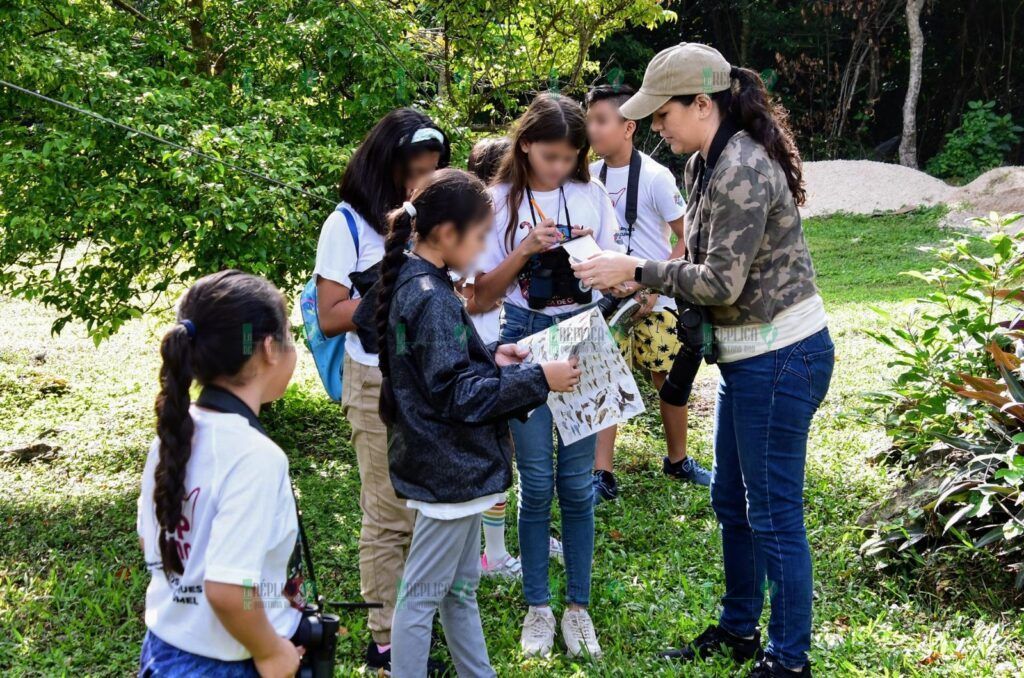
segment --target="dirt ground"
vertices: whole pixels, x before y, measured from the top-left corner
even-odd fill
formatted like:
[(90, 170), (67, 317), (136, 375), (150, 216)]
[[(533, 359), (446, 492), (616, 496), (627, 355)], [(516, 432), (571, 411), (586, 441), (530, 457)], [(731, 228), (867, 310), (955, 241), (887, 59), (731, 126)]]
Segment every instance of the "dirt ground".
[(975, 216), (986, 216), (993, 211), (1002, 214), (1024, 211), (1024, 166), (1001, 167), (988, 171), (967, 185), (956, 187), (920, 171), (894, 164), (863, 160), (835, 160), (804, 163), (804, 173), (808, 194), (807, 204), (802, 208), (802, 216), (809, 217), (841, 212), (864, 214), (899, 211), (943, 203), (951, 207), (944, 223), (951, 226), (971, 225), (969, 220)]

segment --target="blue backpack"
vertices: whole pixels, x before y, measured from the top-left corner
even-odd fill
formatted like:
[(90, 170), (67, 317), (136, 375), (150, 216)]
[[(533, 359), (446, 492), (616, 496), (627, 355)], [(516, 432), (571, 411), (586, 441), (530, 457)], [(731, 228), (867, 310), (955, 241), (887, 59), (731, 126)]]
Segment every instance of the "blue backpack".
[[(330, 337), (325, 336), (320, 326), (318, 313), (316, 277), (315, 273), (306, 284), (300, 296), (300, 306), (304, 328), (305, 342), (312, 355), (323, 384), (330, 398), (335, 401), (340, 401), (342, 392), (343, 364), (345, 349), (345, 333)], [(351, 212), (340, 204), (336, 209), (344, 216), (354, 243), (357, 259), (359, 255), (359, 237), (358, 230)]]

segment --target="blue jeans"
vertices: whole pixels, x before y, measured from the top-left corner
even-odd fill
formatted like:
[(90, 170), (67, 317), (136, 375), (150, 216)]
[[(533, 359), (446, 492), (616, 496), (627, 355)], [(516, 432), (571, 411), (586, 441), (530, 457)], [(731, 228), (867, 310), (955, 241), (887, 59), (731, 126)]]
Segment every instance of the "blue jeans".
[(803, 493), (807, 440), (812, 417), (828, 391), (834, 364), (834, 346), (826, 328), (798, 342), (772, 352), (735, 362), (721, 364), (714, 434), (715, 455), (711, 491), (712, 505), (721, 526), (726, 588), (719, 625), (735, 635), (752, 636), (763, 608), (766, 586), (771, 599), (767, 651), (791, 669), (805, 665), (811, 637), (812, 573), (810, 552), (804, 523)]
[(258, 673), (252, 659), (236, 661), (225, 661), (201, 656), (181, 650), (163, 641), (151, 631), (147, 630), (142, 645), (139, 674), (140, 678), (202, 676), (206, 678), (258, 678)]
[[(546, 404), (533, 411), (527, 421), (512, 420), (510, 425), (515, 445), (516, 463), (519, 475), (518, 522), (524, 593), (527, 604), (535, 606), (546, 605), (551, 601), (548, 573), (551, 508), (556, 489), (561, 513), (561, 531), (567, 582), (567, 602), (584, 606), (589, 604), (594, 542), (594, 527), (592, 474), (596, 443), (596, 434), (566, 446), (554, 430), (552, 413)], [(556, 316), (548, 316), (505, 304), (499, 343), (512, 343), (575, 315), (580, 311)], [(557, 465), (554, 464), (557, 438)]]

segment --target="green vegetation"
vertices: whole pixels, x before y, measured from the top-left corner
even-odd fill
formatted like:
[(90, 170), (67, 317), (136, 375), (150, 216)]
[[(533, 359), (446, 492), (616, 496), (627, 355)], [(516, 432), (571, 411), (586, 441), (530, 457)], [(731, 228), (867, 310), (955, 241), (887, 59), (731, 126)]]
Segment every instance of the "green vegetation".
[(897, 353), (890, 364), (901, 371), (883, 391), (870, 395), (871, 410), (895, 442), (884, 458), (907, 471), (913, 491), (878, 512), (876, 534), (863, 546), (866, 553), (879, 558), (881, 565), (934, 558), (950, 546), (962, 548), (969, 557), (985, 565), (1003, 564), (1015, 577), (1015, 587), (1024, 588), (1024, 568), (1020, 557), (1024, 540), (1024, 457), (1019, 453), (1024, 442), (1024, 386), (1021, 376), (1020, 346), (1024, 272), (1024, 236), (1007, 234), (1006, 228), (1020, 217), (993, 218), (983, 223), (991, 231), (984, 236), (972, 233), (931, 251), (935, 265), (926, 272), (914, 271), (913, 276), (928, 285), (920, 315), (901, 321), (886, 315), (891, 327), (868, 334)]
[[(58, 448), (29, 461), (0, 460), (0, 664), (6, 675), (123, 675), (133, 670), (144, 628), (141, 619), (147, 577), (133, 532), (137, 484), (152, 433), (152, 408), (158, 363), (157, 340), (170, 318), (153, 314), (127, 323), (119, 333), (95, 349), (81, 326), (73, 323), (58, 337), (48, 336), (53, 315), (28, 302), (4, 300), (0, 314), (0, 447), (23, 446), (40, 439)], [(999, 568), (945, 549), (946, 558), (919, 571), (878, 572), (858, 551), (866, 535), (855, 523), (862, 510), (887, 496), (900, 479), (897, 472), (868, 460), (890, 443), (881, 429), (844, 416), (863, 402), (863, 392), (882, 389), (901, 369), (888, 364), (898, 353), (866, 336), (862, 330), (884, 331), (886, 322), (864, 306), (867, 301), (893, 314), (905, 314), (928, 283), (896, 274), (908, 268), (929, 269), (933, 259), (914, 248), (939, 243), (938, 212), (885, 217), (839, 217), (809, 222), (808, 232), (837, 347), (837, 377), (812, 431), (806, 499), (816, 578), (815, 626), (812, 655), (817, 676), (930, 675), (967, 676), (1019, 675), (1024, 669), (1024, 622), (1009, 593), (1013, 583)], [(668, 482), (660, 474), (661, 439), (651, 390), (647, 388), (648, 412), (627, 425), (620, 436), (619, 460), (623, 499), (598, 509), (593, 614), (606, 654), (598, 669), (560, 657), (523, 662), (516, 651), (523, 608), (519, 585), (484, 581), (480, 594), (489, 649), (499, 675), (680, 675), (652, 658), (655, 651), (701, 631), (713, 617), (722, 587), (720, 544), (706, 490)], [(309, 357), (302, 351), (295, 385), (266, 415), (273, 434), (289, 454), (324, 587), (332, 600), (357, 596), (358, 475), (345, 420), (323, 394)], [(692, 452), (709, 463), (715, 369), (703, 369), (691, 418)], [(362, 614), (344, 616), (340, 676), (355, 673), (367, 636)], [(732, 676), (735, 668), (722, 661), (681, 671), (688, 676)], [(561, 567), (552, 566), (556, 589), (564, 589)]]
[(1020, 135), (1024, 128), (1015, 124), (1010, 113), (1000, 115), (995, 110), (995, 101), (971, 101), (959, 127), (946, 135), (944, 147), (928, 162), (927, 171), (936, 176), (953, 179), (966, 184), (986, 171), (1002, 165), (1010, 151), (1019, 143)]

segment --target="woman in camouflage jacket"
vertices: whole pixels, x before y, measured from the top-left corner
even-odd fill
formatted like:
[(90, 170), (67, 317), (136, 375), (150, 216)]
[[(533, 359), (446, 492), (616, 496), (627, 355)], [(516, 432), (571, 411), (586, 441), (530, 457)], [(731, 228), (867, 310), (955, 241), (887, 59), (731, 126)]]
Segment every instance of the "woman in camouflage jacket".
[[(756, 660), (751, 676), (809, 676), (812, 588), (811, 556), (805, 530), (802, 498), (808, 433), (812, 417), (828, 391), (835, 354), (797, 208), (805, 200), (800, 159), (782, 108), (770, 101), (761, 78), (751, 70), (730, 66), (720, 53), (704, 44), (684, 43), (660, 52), (648, 66), (641, 90), (621, 107), (622, 115), (633, 120), (654, 114), (652, 125), (677, 153), (692, 153), (683, 175), (687, 201), (685, 258), (665, 262), (647, 261), (609, 251), (574, 267), (578, 278), (603, 290), (628, 281), (677, 297), (682, 304), (704, 307), (712, 324), (721, 374), (716, 407), (712, 504), (722, 529), (725, 587), (720, 618), (697, 638), (662, 655), (686, 661), (726, 649), (738, 661)], [(758, 626), (766, 588), (772, 600), (767, 645), (762, 651)]]

